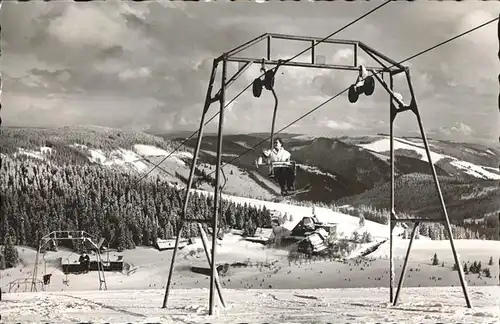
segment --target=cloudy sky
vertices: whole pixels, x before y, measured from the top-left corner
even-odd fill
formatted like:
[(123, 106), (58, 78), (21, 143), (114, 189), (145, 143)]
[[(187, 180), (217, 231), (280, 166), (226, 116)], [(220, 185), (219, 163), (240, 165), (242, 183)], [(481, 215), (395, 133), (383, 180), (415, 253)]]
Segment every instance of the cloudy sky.
[[(360, 2), (339, 2), (209, 3), (105, 1), (86, 3), (54, 2), (4, 3), (2, 10), (3, 125), (18, 125), (51, 127), (88, 124), (128, 129), (160, 131), (195, 130), (198, 125), (213, 58), (263, 33), (280, 33), (324, 37), (378, 5), (380, 1)], [(459, 140), (497, 142), (500, 126), (498, 107), (498, 45), (496, 23), (492, 24), (409, 62), (415, 89), (425, 128), (429, 135)], [(423, 2), (392, 2), (334, 37), (338, 38), (360, 40), (398, 61), (498, 16), (498, 6), (493, 2)], [(388, 132), (388, 96), (378, 84), (372, 97), (361, 97), (355, 105), (349, 104), (345, 93), (287, 130), (293, 132), (331, 136)], [(355, 72), (332, 71), (283, 67), (276, 78), (276, 89), (281, 102), (276, 128), (281, 128), (350, 85), (356, 78)], [(273, 97), (267, 90), (258, 100), (248, 90), (226, 111), (226, 128), (228, 132), (268, 131), (272, 117)], [(353, 53), (349, 47), (320, 45), (316, 54), (323, 54), (328, 63), (350, 64)], [(307, 48), (308, 44), (276, 41), (272, 52), (273, 58), (288, 58)], [(398, 116), (396, 135), (408, 135), (418, 130), (414, 116), (409, 112)], [(259, 74), (259, 66), (252, 66), (227, 92), (228, 101)], [(265, 57), (264, 47), (257, 46), (241, 55)], [(409, 98), (405, 79), (396, 79), (396, 90)], [(235, 73), (237, 64), (229, 66), (229, 73)], [(365, 55), (360, 58), (361, 62), (372, 63)], [(217, 106), (212, 105), (209, 117), (216, 112)], [(211, 123), (208, 130), (216, 130), (216, 123)]]

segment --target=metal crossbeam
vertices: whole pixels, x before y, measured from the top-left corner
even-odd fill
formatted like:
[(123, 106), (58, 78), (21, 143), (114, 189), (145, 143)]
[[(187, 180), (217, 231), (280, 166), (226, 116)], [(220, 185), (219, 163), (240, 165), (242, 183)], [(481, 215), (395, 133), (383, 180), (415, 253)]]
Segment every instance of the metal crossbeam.
[[(295, 67), (304, 67), (309, 68), (328, 69), (337, 70), (354, 71), (359, 71), (359, 67), (352, 65), (345, 65), (323, 64), (316, 63), (294, 62), (290, 62), (284, 63), (280, 60), (270, 60), (258, 58), (238, 57), (231, 57), (227, 59), (228, 62), (255, 63), (259, 64), (262, 63), (273, 66), (279, 65)], [(367, 69), (373, 70), (379, 72), (387, 72), (391, 71), (387, 68), (381, 67), (367, 67)]]

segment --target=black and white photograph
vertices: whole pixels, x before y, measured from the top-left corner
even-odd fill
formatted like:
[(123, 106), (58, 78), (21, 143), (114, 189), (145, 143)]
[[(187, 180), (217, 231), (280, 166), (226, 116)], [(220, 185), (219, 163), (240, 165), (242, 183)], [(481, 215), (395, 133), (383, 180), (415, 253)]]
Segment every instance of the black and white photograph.
[(4, 1), (0, 2), (1, 45), (0, 135), (0, 323), (499, 323), (500, 314), (500, 7), (496, 1), (311, 1), (209, 1)]

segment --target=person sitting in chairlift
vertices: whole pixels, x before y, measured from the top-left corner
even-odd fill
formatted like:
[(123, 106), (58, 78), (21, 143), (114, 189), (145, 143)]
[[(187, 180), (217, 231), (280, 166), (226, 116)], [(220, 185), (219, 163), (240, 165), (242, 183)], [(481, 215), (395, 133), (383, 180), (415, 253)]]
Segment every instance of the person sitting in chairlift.
[(283, 148), (283, 140), (280, 138), (276, 138), (274, 141), (274, 147), (272, 150), (268, 150), (264, 149), (262, 154), (256, 161), (256, 166), (264, 164), (264, 159), (269, 165), (269, 173), (268, 177), (276, 179), (280, 185), (282, 194), (285, 194), (289, 191), (294, 191), (293, 176), (293, 170), (288, 167), (279, 167), (273, 168), (272, 163), (275, 162), (290, 162), (291, 155), (288, 151)]
[(90, 257), (85, 253), (87, 252), (83, 252), (79, 259), (80, 266), (80, 270), (85, 273), (86, 273), (89, 271), (90, 261)]
[(50, 283), (52, 274), (46, 274), (44, 275), (43, 276), (43, 284), (45, 285), (49, 285)]

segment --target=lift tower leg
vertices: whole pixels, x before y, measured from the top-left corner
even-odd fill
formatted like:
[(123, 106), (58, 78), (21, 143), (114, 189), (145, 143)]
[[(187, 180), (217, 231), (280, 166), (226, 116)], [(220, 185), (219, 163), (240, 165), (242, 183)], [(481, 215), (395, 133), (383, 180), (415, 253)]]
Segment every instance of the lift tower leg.
[[(215, 284), (216, 289), (217, 288), (221, 303), (225, 308), (225, 304), (222, 296), (220, 284), (218, 279), (216, 263), (215, 264), (214, 252), (211, 259), (207, 244), (206, 236), (200, 223), (208, 223), (207, 220), (195, 219), (187, 219), (187, 213), (190, 193), (192, 188), (193, 180), (202, 140), (206, 115), (211, 104), (215, 101), (212, 97), (212, 91), (219, 60), (214, 60), (209, 84), (204, 105), (199, 129), (197, 142), (191, 165), (187, 188), (185, 194), (182, 216), (177, 231), (176, 239), (170, 267), (162, 306), (163, 308), (167, 308), (168, 299), (170, 292), (173, 274), (181, 237), (186, 223), (192, 223), (197, 222), (204, 248), (211, 271), (211, 279), (210, 296), (213, 297), (213, 289), (212, 280)], [(217, 223), (212, 221), (213, 229), (213, 236), (216, 241), (217, 227)], [(217, 205), (215, 205), (215, 210), (217, 210)], [(211, 310), (209, 314), (213, 314)], [(216, 196), (217, 194), (217, 187), (216, 188)]]

